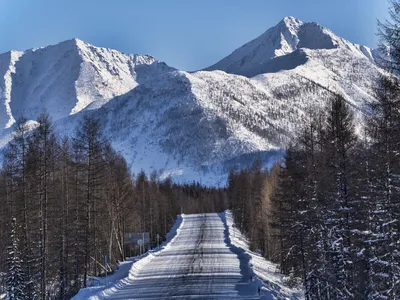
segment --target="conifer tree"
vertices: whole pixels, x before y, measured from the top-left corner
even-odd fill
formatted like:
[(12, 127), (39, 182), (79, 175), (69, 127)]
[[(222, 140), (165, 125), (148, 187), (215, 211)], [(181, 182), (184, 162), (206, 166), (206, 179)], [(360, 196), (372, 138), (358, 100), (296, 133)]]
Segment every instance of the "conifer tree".
[(27, 283), (25, 275), (23, 271), (23, 261), (21, 257), (20, 247), (19, 242), (17, 230), (17, 222), (16, 218), (12, 218), (11, 223), (11, 230), (10, 237), (11, 243), (8, 248), (7, 261), (7, 265), (8, 269), (6, 277), (7, 291), (7, 297), (11, 300), (15, 300), (30, 299), (31, 295), (25, 293), (27, 290), (26, 285)]
[(330, 231), (331, 256), (336, 285), (336, 296), (344, 299), (348, 299), (354, 297), (355, 293), (353, 285), (353, 266), (352, 239), (351, 235), (353, 222), (352, 218), (353, 210), (353, 199), (351, 193), (350, 178), (351, 160), (351, 152), (353, 151), (356, 141), (356, 137), (354, 131), (353, 118), (348, 106), (342, 97), (337, 96), (332, 99), (327, 124), (325, 142), (328, 153), (327, 160), (327, 168), (330, 178), (330, 189), (328, 209), (329, 213), (327, 220), (327, 224)]
[(49, 228), (51, 216), (49, 215), (50, 207), (54, 206), (56, 200), (55, 193), (55, 166), (57, 158), (57, 150), (58, 146), (51, 119), (47, 111), (43, 111), (37, 119), (38, 125), (33, 132), (29, 142), (29, 158), (32, 171), (31, 181), (35, 184), (33, 197), (37, 204), (37, 211), (38, 241), (38, 251), (37, 255), (38, 265), (38, 273), (39, 279), (37, 280), (40, 286), (39, 291), (39, 299), (46, 299), (47, 295), (48, 274), (52, 270), (48, 263), (51, 259), (49, 254), (50, 250), (50, 246), (53, 242), (53, 237), (49, 232)]
[(400, 159), (399, 155), (400, 143), (400, 84), (397, 78), (382, 77), (378, 91), (378, 101), (370, 105), (372, 113), (369, 122), (369, 130), (372, 141), (370, 149), (371, 189), (371, 199), (372, 203), (371, 214), (370, 261), (370, 285), (369, 289), (371, 298), (388, 297), (398, 297), (400, 292), (400, 241), (399, 237), (400, 227), (399, 223), (400, 209), (400, 177)]
[(100, 203), (99, 194), (101, 189), (101, 185), (103, 177), (103, 172), (105, 165), (103, 157), (103, 153), (105, 142), (99, 119), (97, 119), (89, 115), (85, 115), (80, 125), (78, 125), (75, 137), (73, 141), (73, 146), (76, 152), (77, 166), (79, 166), (84, 184), (83, 187), (84, 199), (80, 198), (76, 201), (84, 201), (84, 244), (84, 270), (83, 283), (86, 288), (89, 272), (93, 271), (96, 275), (98, 272), (98, 266), (97, 262), (100, 261), (99, 244), (97, 228), (98, 224), (98, 214), (100, 210)]

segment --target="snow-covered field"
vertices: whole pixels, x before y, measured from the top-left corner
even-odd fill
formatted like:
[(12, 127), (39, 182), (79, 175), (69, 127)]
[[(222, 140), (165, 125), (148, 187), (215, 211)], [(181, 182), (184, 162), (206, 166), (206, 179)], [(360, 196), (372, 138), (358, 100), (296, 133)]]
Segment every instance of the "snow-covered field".
[[(276, 273), (275, 266), (248, 250), (247, 244), (242, 236), (236, 232), (234, 237), (229, 233), (232, 228), (232, 219), (230, 213), (182, 215), (171, 231), (170, 241), (159, 250), (149, 253), (139, 260), (125, 262), (111, 280), (126, 275), (123, 279), (116, 281), (108, 286), (84, 289), (74, 298), (75, 300), (86, 299), (164, 299), (175, 298), (186, 299), (190, 298), (205, 299), (226, 299), (231, 298), (260, 299), (257, 288), (261, 287), (261, 299), (301, 299), (301, 292), (285, 287), (282, 282), (282, 276)], [(249, 277), (253, 276), (252, 282)]]

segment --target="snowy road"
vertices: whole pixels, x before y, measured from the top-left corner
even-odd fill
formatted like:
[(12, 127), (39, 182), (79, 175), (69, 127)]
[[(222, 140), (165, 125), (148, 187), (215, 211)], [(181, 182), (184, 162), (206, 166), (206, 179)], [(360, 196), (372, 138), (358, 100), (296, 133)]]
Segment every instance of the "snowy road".
[(244, 253), (235, 253), (231, 250), (229, 237), (226, 224), (223, 217), (218, 214), (201, 214), (197, 215), (184, 215), (182, 223), (175, 238), (161, 251), (156, 254), (145, 264), (134, 271), (134, 276), (130, 276), (123, 284), (119, 284), (110, 289), (105, 290), (97, 299), (167, 299), (171, 298), (192, 299), (214, 299), (229, 298), (258, 299), (256, 282), (249, 282), (249, 271), (248, 262)]

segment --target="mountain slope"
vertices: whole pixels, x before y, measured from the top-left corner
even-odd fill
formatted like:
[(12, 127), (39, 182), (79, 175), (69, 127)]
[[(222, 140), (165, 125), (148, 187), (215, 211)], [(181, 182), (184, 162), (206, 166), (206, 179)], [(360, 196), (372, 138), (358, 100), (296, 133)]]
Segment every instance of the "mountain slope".
[[(0, 55), (0, 71), (4, 79), (0, 81), (0, 148), (11, 138), (13, 120), (23, 113), (32, 125), (43, 108), (47, 109), (55, 122), (59, 135), (71, 135), (84, 114), (92, 114), (102, 121), (105, 134), (111, 141), (114, 147), (124, 155), (132, 171), (136, 173), (142, 169), (148, 172), (157, 171), (162, 179), (169, 176), (178, 181), (200, 181), (204, 184), (215, 185), (225, 184), (227, 174), (232, 167), (247, 167), (258, 157), (267, 165), (279, 159), (282, 154), (281, 150), (296, 133), (312, 108), (323, 109), (331, 93), (341, 94), (356, 109), (359, 129), (362, 125), (362, 109), (366, 102), (375, 100), (373, 86), (381, 70), (374, 63), (372, 51), (365, 47), (354, 45), (313, 23), (306, 23), (287, 17), (280, 24), (266, 32), (264, 41), (255, 40), (242, 48), (253, 55), (237, 70), (259, 75), (250, 78), (217, 70), (190, 73), (177, 70), (147, 55), (127, 55), (114, 50), (96, 47), (75, 39), (52, 46), (21, 52), (11, 52)], [(264, 60), (267, 48), (269, 58)], [(225, 59), (230, 63), (234, 59)], [(235, 67), (239, 65), (225, 64)]]

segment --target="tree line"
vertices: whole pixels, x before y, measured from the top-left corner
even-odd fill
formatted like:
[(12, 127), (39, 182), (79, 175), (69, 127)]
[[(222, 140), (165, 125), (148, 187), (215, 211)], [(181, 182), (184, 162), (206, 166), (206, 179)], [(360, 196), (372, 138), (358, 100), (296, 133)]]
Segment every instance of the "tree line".
[(294, 278), (300, 278), (305, 292), (306, 299), (396, 299), (400, 297), (400, 152), (400, 83), (397, 78), (382, 76), (377, 93), (377, 102), (370, 103), (364, 136), (356, 135), (352, 111), (342, 96), (336, 95), (329, 99), (327, 107), (322, 112), (311, 112), (300, 135), (286, 151), (284, 162), (272, 168), (270, 172), (262, 171), (257, 162), (251, 170), (230, 173), (228, 184), (228, 192), (230, 203), (236, 222), (249, 238), (253, 249), (260, 249), (266, 258), (279, 263), (282, 272)]
[[(125, 242), (125, 234), (135, 232), (150, 232), (151, 244), (156, 245), (156, 233), (163, 239), (180, 213), (222, 211), (226, 208), (227, 199), (224, 190), (204, 187), (196, 183), (183, 185), (174, 184), (170, 178), (160, 181), (155, 171), (149, 176), (142, 172), (133, 177), (125, 160), (111, 145), (105, 137), (99, 120), (89, 115), (85, 115), (72, 137), (58, 138), (49, 115), (45, 111), (38, 117), (36, 127), (32, 130), (23, 116), (17, 120), (13, 138), (3, 151), (3, 165), (0, 171), (0, 202), (2, 207), (0, 219), (0, 293), (6, 292), (10, 299), (69, 299), (82, 287), (86, 287), (91, 278), (112, 271), (111, 266), (136, 253), (129, 252)], [(102, 261), (104, 256), (109, 257), (109, 262)]]

